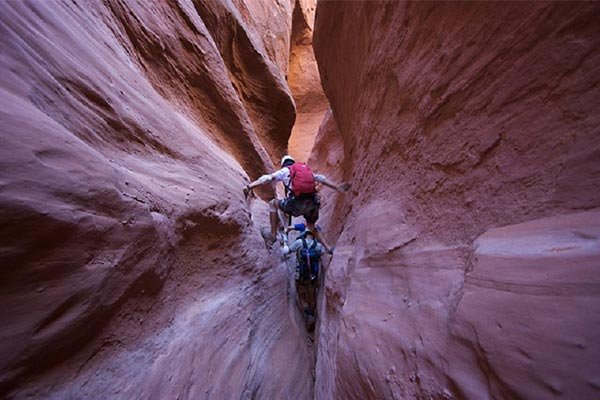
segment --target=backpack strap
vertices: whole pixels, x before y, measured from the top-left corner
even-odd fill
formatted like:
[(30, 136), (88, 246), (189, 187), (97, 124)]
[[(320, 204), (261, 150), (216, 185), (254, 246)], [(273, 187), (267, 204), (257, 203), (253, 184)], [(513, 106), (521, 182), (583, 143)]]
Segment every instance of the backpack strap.
[[(311, 264), (310, 259), (310, 252), (308, 251), (306, 251), (306, 265), (309, 269)], [(302, 237), (302, 241), (304, 249), (308, 250), (308, 246), (305, 237)]]
[(302, 237), (301, 240), (302, 240), (303, 248), (307, 249), (308, 247), (305, 237)]
[(306, 253), (311, 253), (312, 251), (313, 258), (313, 262), (310, 264), (311, 280), (317, 279), (316, 278), (319, 272), (319, 266), (321, 258), (320, 254), (316, 251), (317, 244), (318, 244), (317, 240), (313, 237), (313, 242), (311, 246), (309, 251)]
[(289, 183), (290, 184), (286, 185), (284, 180), (283, 184), (284, 182), (284, 193), (286, 198), (290, 197), (290, 193), (292, 193), (290, 186), (291, 184), (292, 178), (293, 178), (291, 169), (288, 167), (284, 167), (287, 168), (288, 168), (289, 174)]

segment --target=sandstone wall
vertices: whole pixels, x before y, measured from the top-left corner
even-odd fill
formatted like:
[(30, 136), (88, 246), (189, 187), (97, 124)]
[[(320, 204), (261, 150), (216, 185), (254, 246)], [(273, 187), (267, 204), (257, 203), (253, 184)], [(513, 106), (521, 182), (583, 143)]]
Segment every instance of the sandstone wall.
[[(248, 2), (251, 7), (249, 11), (242, 1), (237, 9), (227, 2), (210, 2), (195, 0), (194, 6), (215, 42), (226, 66), (232, 83), (246, 109), (258, 136), (273, 160), (279, 160), (286, 150), (290, 131), (295, 121), (295, 106), (285, 80), (285, 65), (289, 52), (287, 45), (290, 39), (281, 44), (279, 39), (284, 33), (289, 39), (291, 26), (291, 8), (281, 8), (280, 3), (258, 2)], [(266, 17), (258, 25), (252, 15)], [(282, 28), (275, 36), (271, 31), (278, 26)]]
[(600, 7), (589, 3), (454, 3), (346, 2), (319, 2), (316, 15), (314, 45), (322, 82), (340, 134), (323, 136), (325, 145), (337, 142), (344, 152), (340, 165), (354, 186), (351, 195), (335, 199), (326, 226), (331, 234), (342, 233), (326, 279), (326, 296), (321, 308), (316, 398), (504, 398), (508, 399), (595, 398), (599, 395), (598, 345), (594, 339), (600, 332), (600, 240), (600, 158), (599, 69)]
[[(240, 189), (248, 181), (273, 168), (272, 162), (285, 148), (296, 111), (284, 79), (293, 6), (262, 2), (266, 15), (262, 25), (248, 21), (243, 2), (178, 0), (165, 2), (131, 1), (61, 1), (1, 2), (0, 7), (0, 137), (0, 209), (1, 265), (0, 398), (238, 398), (242, 397), (307, 398), (312, 391), (311, 354), (287, 304), (286, 275), (278, 260), (269, 257), (257, 227), (266, 220), (253, 221)], [(271, 41), (261, 26), (281, 26)], [(263, 202), (254, 201), (255, 215), (268, 215)]]
[(322, 90), (319, 73), (312, 46), (312, 42), (314, 19), (314, 14), (316, 7), (316, 1), (299, 0), (295, 4), (293, 13), (291, 43), (288, 77), (288, 83), (297, 107), (297, 117), (290, 136), (288, 144), (289, 153), (297, 160), (307, 162), (318, 130), (328, 106), (327, 100)]
[[(0, 3), (0, 239), (0, 313), (0, 398), (313, 398), (321, 398), (596, 399), (600, 390), (599, 302), (600, 219), (599, 64), (599, 7), (594, 3), (481, 3), (321, 2), (317, 8), (314, 43), (318, 72), (311, 52), (313, 1), (68, 1)], [(320, 297), (316, 369), (313, 349), (295, 305), (288, 267), (260, 239), (259, 226), (268, 224), (266, 204), (259, 199), (244, 200), (239, 187), (274, 167), (286, 147), (298, 108), (300, 139), (293, 147), (305, 158), (318, 123), (323, 118), (310, 163), (336, 181), (350, 180), (354, 188), (347, 195), (324, 194), (321, 225), (337, 245)], [(325, 100), (317, 78), (322, 77)]]

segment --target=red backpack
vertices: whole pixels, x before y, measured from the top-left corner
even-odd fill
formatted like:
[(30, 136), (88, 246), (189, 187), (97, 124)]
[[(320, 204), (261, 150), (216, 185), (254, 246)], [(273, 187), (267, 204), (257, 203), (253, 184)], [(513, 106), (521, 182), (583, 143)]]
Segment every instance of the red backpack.
[(299, 196), (302, 194), (313, 194), (316, 190), (314, 176), (309, 166), (304, 163), (299, 162), (295, 162), (292, 166), (289, 167), (290, 172), (291, 184), (295, 196)]

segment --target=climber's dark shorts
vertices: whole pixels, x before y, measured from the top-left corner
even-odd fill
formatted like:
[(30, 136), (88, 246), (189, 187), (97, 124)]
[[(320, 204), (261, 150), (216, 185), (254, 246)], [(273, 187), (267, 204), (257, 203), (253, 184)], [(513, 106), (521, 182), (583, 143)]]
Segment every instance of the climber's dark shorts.
[(310, 195), (302, 195), (298, 197), (292, 196), (282, 200), (279, 200), (279, 207), (287, 214), (297, 217), (301, 215), (305, 218), (307, 223), (315, 224), (318, 219), (320, 202), (317, 194)]

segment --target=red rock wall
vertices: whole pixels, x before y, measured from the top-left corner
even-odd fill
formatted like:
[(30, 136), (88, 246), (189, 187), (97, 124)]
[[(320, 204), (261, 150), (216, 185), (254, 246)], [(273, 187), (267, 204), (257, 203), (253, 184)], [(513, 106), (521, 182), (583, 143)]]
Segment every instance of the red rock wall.
[(321, 308), (316, 398), (598, 398), (600, 348), (594, 339), (600, 334), (600, 239), (600, 157), (599, 70), (600, 7), (594, 3), (450, 3), (350, 2), (319, 2), (316, 15), (314, 48), (325, 90), (340, 134), (317, 139), (316, 150), (324, 143), (342, 142), (344, 178), (353, 181), (353, 192), (340, 200), (324, 224), (333, 235), (341, 232), (326, 280), (326, 296)]
[[(199, 0), (194, 2), (194, 6), (215, 42), (226, 66), (232, 83), (247, 111), (258, 137), (265, 145), (272, 159), (278, 161), (285, 152), (290, 131), (295, 120), (295, 106), (285, 80), (284, 70), (280, 69), (269, 57), (270, 54), (276, 61), (288, 55), (288, 49), (280, 44), (276, 47), (277, 41), (270, 40), (273, 35), (263, 24), (248, 26), (248, 23), (253, 23), (250, 12), (246, 7), (234, 8), (227, 2), (208, 2)], [(281, 25), (289, 38), (290, 16), (287, 9), (265, 3), (259, 3), (270, 10), (263, 13), (259, 10), (254, 10), (254, 15), (272, 16), (266, 20), (274, 27)]]
[(314, 15), (316, 5), (315, 1), (300, 0), (295, 3), (293, 14), (290, 57), (289, 61), (288, 82), (291, 91), (297, 108), (297, 116), (288, 143), (289, 154), (297, 160), (306, 162), (313, 147), (315, 138), (328, 106), (327, 100), (322, 90), (319, 73), (312, 46)]
[(291, 45), (292, 15), (295, 4), (295, 0), (278, 1), (276, 5), (270, 1), (254, 1), (234, 0), (235, 8), (240, 18), (255, 32), (254, 39), (262, 41), (268, 59), (278, 67), (279, 73), (287, 74), (288, 69), (290, 49)]
[[(271, 156), (278, 158), (285, 147), (294, 118), (294, 107), (280, 62), (288, 59), (288, 47), (265, 39), (261, 28), (244, 19), (241, 3), (178, 0), (166, 2), (126, 1), (1, 2), (0, 7), (0, 138), (0, 209), (1, 265), (0, 397), (63, 398), (307, 398), (312, 391), (311, 354), (287, 304), (286, 275), (278, 260), (269, 258), (257, 226), (267, 221), (253, 221), (240, 189), (247, 181), (273, 168)], [(292, 7), (264, 4), (275, 25), (280, 17), (288, 38)], [(255, 215), (268, 215), (263, 202), (254, 201)]]
[(332, 111), (325, 114), (310, 163), (334, 179), (353, 181), (351, 194), (323, 198), (323, 217), (319, 222), (338, 243), (321, 293), (317, 362), (293, 302), (288, 273), (276, 254), (269, 255), (258, 232), (268, 213), (264, 201), (243, 199), (239, 187), (271, 168), (286, 147), (297, 104), (301, 115), (326, 112), (310, 48), (312, 2), (176, 1), (163, 2), (131, 1), (6, 2), (0, 3), (0, 165), (0, 305), (0, 398), (311, 398), (316, 376), (316, 398), (596, 398), (600, 387), (598, 366), (600, 232), (598, 74), (599, 7), (595, 4), (532, 3), (528, 4), (459, 3), (322, 2), (317, 13), (315, 52)]
[[(325, 175), (333, 182), (342, 182), (344, 170), (343, 164), (344, 158), (344, 146), (337, 125), (336, 121), (330, 108), (325, 113), (322, 121), (314, 140), (314, 145), (307, 163), (317, 172)], [(338, 194), (328, 189), (323, 189), (320, 193), (320, 209), (321, 221), (342, 221), (345, 216), (344, 204), (347, 196), (344, 194)], [(341, 232), (343, 225), (338, 223), (328, 223), (327, 226), (326, 238), (332, 238), (337, 237)]]

